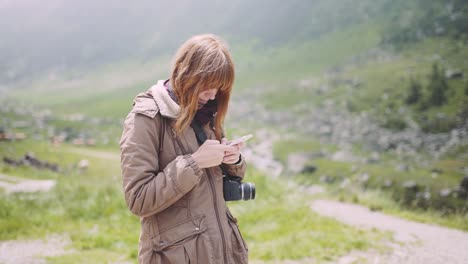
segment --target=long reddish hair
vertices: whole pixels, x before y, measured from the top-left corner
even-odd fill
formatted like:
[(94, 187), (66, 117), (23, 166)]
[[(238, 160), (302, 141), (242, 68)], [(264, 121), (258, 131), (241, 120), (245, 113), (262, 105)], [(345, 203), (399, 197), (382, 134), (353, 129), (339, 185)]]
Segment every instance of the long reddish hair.
[(217, 139), (221, 141), (224, 121), (227, 111), (232, 88), (235, 76), (234, 65), (226, 43), (217, 36), (210, 34), (193, 36), (181, 46), (175, 56), (170, 81), (178, 101), (180, 108), (180, 114), (176, 122), (175, 127), (176, 132), (180, 133), (190, 125), (198, 109), (198, 98), (200, 93), (209, 89), (218, 89), (215, 100), (217, 101), (217, 113), (214, 120), (214, 128)]

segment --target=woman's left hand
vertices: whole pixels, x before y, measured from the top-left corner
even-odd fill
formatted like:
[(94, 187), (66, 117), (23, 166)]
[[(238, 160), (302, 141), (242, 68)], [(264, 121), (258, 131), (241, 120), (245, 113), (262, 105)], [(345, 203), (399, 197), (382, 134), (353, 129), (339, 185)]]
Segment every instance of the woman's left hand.
[[(244, 145), (244, 143), (242, 141), (241, 143), (234, 145), (235, 149), (234, 151), (226, 151), (222, 162), (225, 164), (234, 164), (238, 162), (240, 158), (240, 150)], [(221, 143), (227, 145), (229, 142), (226, 138), (222, 138)]]

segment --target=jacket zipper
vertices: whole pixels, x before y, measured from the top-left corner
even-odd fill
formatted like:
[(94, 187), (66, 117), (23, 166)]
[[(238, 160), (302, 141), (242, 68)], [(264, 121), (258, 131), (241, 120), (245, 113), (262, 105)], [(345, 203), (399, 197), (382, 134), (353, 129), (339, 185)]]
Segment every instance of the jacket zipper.
[(227, 260), (225, 236), (221, 223), (217, 202), (216, 195), (216, 191), (212, 176), (209, 170), (210, 169), (206, 169), (208, 176), (209, 183), (212, 190), (213, 198), (215, 209), (215, 213), (217, 218), (218, 226), (219, 227), (222, 239), (223, 249), (224, 255), (223, 253), (224, 263), (226, 264), (228, 263)]
[[(208, 175), (208, 180), (210, 184), (210, 187), (212, 191), (215, 210), (215, 214), (217, 219), (218, 225), (222, 239), (223, 250), (223, 254), (224, 264), (228, 264), (227, 260), (226, 247), (225, 235), (222, 226), (219, 214), (218, 206), (217, 202), (215, 184), (214, 186), (213, 178), (210, 172), (209, 168), (205, 169)], [(186, 153), (185, 149), (179, 140), (178, 141), (177, 135), (174, 129), (172, 129), (173, 137), (179, 147), (180, 149), (181, 147), (182, 152)]]

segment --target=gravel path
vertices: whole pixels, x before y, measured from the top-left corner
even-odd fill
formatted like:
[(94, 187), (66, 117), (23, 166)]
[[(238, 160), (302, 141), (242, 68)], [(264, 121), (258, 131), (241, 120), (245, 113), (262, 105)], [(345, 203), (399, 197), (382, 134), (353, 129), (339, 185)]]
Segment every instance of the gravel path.
[(65, 148), (64, 151), (71, 153), (73, 153), (83, 155), (86, 157), (92, 157), (102, 159), (106, 159), (112, 161), (116, 161), (120, 162), (120, 154), (119, 152), (105, 151), (81, 148), (75, 148), (69, 147), (71, 148)]
[(370, 254), (369, 256), (360, 256), (367, 259), (368, 263), (401, 264), (399, 263), (412, 264), (464, 264), (468, 263), (468, 233), (461, 231), (433, 225), (414, 222), (372, 211), (365, 207), (357, 205), (325, 200), (317, 200), (312, 203), (311, 208), (318, 213), (322, 215), (331, 217), (350, 225), (368, 228), (374, 228), (393, 232), (395, 241), (404, 243), (404, 245), (395, 247), (385, 255)]
[(44, 240), (18, 240), (4, 241), (0, 242), (0, 263), (7, 264), (16, 264), (20, 263), (37, 264), (41, 264), (46, 263), (45, 257), (49, 257), (72, 253), (74, 250), (65, 250), (71, 243), (69, 236), (59, 235), (53, 235)]
[(4, 189), (6, 193), (29, 192), (47, 192), (51, 190), (55, 186), (56, 182), (55, 180), (33, 180), (16, 177), (3, 174), (0, 174), (0, 188)]
[[(334, 218), (349, 225), (365, 228), (373, 228), (392, 232), (397, 243), (388, 243), (388, 252), (383, 253), (373, 249), (366, 251), (355, 251), (334, 261), (335, 264), (369, 263), (376, 264), (468, 264), (468, 233), (461, 231), (428, 224), (414, 222), (377, 212), (372, 212), (367, 208), (359, 205), (323, 200), (315, 200), (311, 206), (313, 210), (322, 215)], [(283, 170), (282, 165), (273, 159), (271, 151), (275, 138), (273, 134), (256, 135), (264, 140), (256, 146), (248, 145), (243, 152), (248, 160), (258, 168), (273, 177), (278, 177)], [(273, 261), (271, 262), (255, 261), (251, 263), (260, 264), (306, 264), (315, 263), (313, 259)], [(325, 192), (323, 188), (313, 188), (313, 192)]]

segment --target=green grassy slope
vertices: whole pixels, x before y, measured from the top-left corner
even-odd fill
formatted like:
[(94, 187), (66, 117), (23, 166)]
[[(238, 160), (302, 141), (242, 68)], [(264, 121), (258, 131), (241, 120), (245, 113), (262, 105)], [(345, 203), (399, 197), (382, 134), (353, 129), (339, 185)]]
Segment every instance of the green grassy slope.
[(133, 60), (123, 61), (117, 64), (107, 65), (102, 66), (99, 70), (91, 72), (70, 73), (69, 76), (59, 76), (52, 78), (46, 76), (35, 81), (30, 84), (21, 84), (12, 91), (8, 95), (18, 100), (31, 104), (49, 108), (55, 113), (62, 114), (66, 114), (81, 113), (93, 117), (100, 117), (123, 118), (130, 109), (132, 101), (137, 93), (145, 91), (157, 80), (166, 78), (170, 63), (168, 58), (161, 57), (148, 63), (143, 63)]
[[(466, 72), (468, 68), (464, 58), (468, 55), (468, 46), (446, 38), (432, 38), (409, 45), (402, 51), (393, 51), (379, 46), (381, 30), (377, 24), (360, 24), (326, 34), (318, 39), (302, 42), (293, 42), (278, 48), (261, 48), (256, 42), (232, 43), (233, 53), (237, 68), (237, 76), (234, 93), (246, 92), (257, 87), (262, 87), (262, 103), (269, 109), (286, 109), (297, 103), (306, 102), (312, 106), (319, 106), (327, 99), (346, 102), (351, 111), (373, 111), (381, 119), (392, 118), (384, 113), (390, 111), (395, 112), (403, 106), (417, 117), (421, 112), (417, 110), (417, 106), (405, 106), (404, 100), (408, 93), (411, 80), (418, 80), (426, 87), (428, 83), (428, 76), (434, 63), (438, 63), (441, 68)], [(107, 66), (94, 73), (86, 73), (72, 79), (60, 78), (54, 80), (42, 79), (27, 87), (18, 88), (12, 93), (13, 97), (31, 103), (49, 107), (60, 113), (82, 113), (93, 116), (123, 118), (129, 109), (133, 98), (137, 93), (145, 90), (159, 79), (167, 78), (170, 63), (167, 57), (143, 65), (136, 62), (124, 62), (119, 65)], [(465, 91), (467, 84), (463, 79), (447, 81), (451, 90), (448, 94), (448, 102), (442, 106), (427, 109), (424, 114), (430, 117), (442, 113), (454, 117), (468, 97)], [(358, 80), (359, 86), (353, 89), (339, 80)], [(314, 85), (302, 89), (298, 87), (301, 80), (312, 80)], [(327, 93), (316, 93), (321, 84), (331, 88)]]
[[(132, 215), (126, 206), (123, 198), (118, 157), (118, 152), (108, 152), (106, 156), (91, 150), (84, 151), (64, 145), (55, 149), (46, 143), (31, 141), (21, 142), (0, 142), (0, 155), (18, 159), (27, 151), (33, 151), (39, 159), (58, 163), (63, 170), (62, 174), (25, 167), (11, 167), (0, 163), (0, 173), (26, 178), (43, 179), (56, 179), (57, 186), (49, 193), (22, 194), (6, 195), (0, 191), (0, 240), (15, 239), (42, 238), (49, 234), (68, 234), (72, 241), (72, 248), (79, 251), (68, 255), (49, 258), (54, 263), (106, 262), (119, 259), (136, 260), (139, 225), (139, 219)], [(252, 259), (298, 259), (309, 257), (312, 253), (318, 262), (330, 260), (354, 250), (364, 250), (371, 247), (381, 248), (379, 241), (390, 238), (386, 234), (374, 231), (363, 231), (340, 223), (334, 220), (319, 216), (308, 209), (309, 198), (290, 190), (278, 182), (271, 182), (263, 175), (250, 167), (247, 178), (257, 184), (258, 196), (256, 201), (237, 202), (230, 205), (234, 213), (239, 219), (243, 233), (249, 245)], [(81, 174), (74, 166), (82, 158), (88, 159), (90, 163), (89, 170)]]

